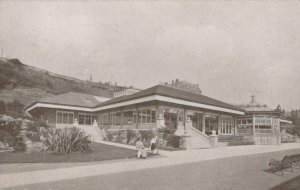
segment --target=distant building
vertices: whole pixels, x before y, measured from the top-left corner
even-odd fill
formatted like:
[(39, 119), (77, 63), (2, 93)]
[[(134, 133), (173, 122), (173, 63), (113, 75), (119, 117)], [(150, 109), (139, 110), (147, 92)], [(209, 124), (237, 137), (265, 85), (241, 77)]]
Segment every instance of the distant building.
[(113, 93), (113, 97), (116, 98), (121, 96), (125, 96), (133, 94), (142, 90), (138, 89), (132, 88), (126, 88), (128, 89), (124, 89), (124, 90)]
[(198, 94), (202, 94), (202, 92), (199, 86), (199, 84), (195, 84), (184, 81), (179, 81), (181, 80), (177, 79), (174, 82), (174, 80), (170, 83), (164, 82), (166, 83), (160, 83), (163, 85), (168, 86), (174, 88), (175, 88), (186, 91)]
[(291, 117), (290, 117), (293, 122), (293, 123), (296, 127), (300, 127), (300, 110), (292, 110), (291, 113)]
[(269, 106), (257, 102), (254, 95), (252, 95), (250, 103), (238, 106), (245, 112), (245, 116), (239, 116), (236, 121), (236, 134), (246, 136), (252, 136), (256, 144), (274, 144), (274, 142), (279, 143), (281, 142), (277, 142), (280, 139), (275, 139), (281, 132), (281, 127), (291, 124), (291, 121), (287, 120), (283, 118), (283, 113), (284, 113), (279, 104), (276, 109), (267, 108)]

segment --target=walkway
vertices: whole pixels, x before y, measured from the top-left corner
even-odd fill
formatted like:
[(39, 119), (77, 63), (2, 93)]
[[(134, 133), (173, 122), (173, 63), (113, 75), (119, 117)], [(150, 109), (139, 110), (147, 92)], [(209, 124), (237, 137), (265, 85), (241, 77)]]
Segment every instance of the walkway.
[(0, 175), (0, 183), (2, 188), (12, 187), (20, 185), (49, 182), (60, 180), (72, 179), (93, 176), (131, 171), (143, 169), (154, 168), (165, 166), (177, 165), (196, 162), (200, 161), (237, 156), (249, 155), (262, 153), (279, 151), (293, 149), (298, 149), (294, 152), (300, 152), (300, 144), (295, 143), (293, 144), (271, 145), (262, 146), (264, 145), (254, 145), (216, 148), (212, 149), (200, 149), (196, 150), (180, 151), (168, 153), (167, 157), (157, 158), (158, 159), (136, 160), (122, 162), (82, 166), (45, 170), (5, 174)]

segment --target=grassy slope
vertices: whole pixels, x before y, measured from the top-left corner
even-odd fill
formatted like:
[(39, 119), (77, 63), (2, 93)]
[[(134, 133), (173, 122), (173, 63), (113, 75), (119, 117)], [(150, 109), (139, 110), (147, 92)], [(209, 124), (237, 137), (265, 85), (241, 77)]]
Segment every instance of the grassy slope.
[(12, 102), (15, 99), (25, 106), (33, 102), (42, 98), (64, 93), (71, 91), (90, 94), (107, 97), (111, 97), (113, 92), (117, 91), (122, 89), (124, 87), (107, 85), (108, 84), (91, 83), (84, 81), (60, 75), (26, 65), (22, 63), (16, 59), (9, 60), (0, 58), (0, 100), (6, 103)]

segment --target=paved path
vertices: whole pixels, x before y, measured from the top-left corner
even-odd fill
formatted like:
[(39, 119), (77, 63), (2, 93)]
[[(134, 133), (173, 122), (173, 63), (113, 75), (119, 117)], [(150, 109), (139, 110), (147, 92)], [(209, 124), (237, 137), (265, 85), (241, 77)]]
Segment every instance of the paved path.
[[(115, 146), (123, 148), (131, 149), (132, 150), (136, 150), (136, 147), (133, 145), (123, 144), (111, 142), (105, 141), (95, 141), (95, 142), (104, 144), (109, 145)], [(169, 151), (159, 150), (159, 154), (168, 155), (170, 155), (168, 154), (172, 152)]]
[[(42, 189), (63, 190), (67, 189), (78, 190), (97, 190), (101, 189), (118, 190), (139, 190), (143, 189), (148, 190), (203, 190), (269, 190), (276, 185), (289, 181), (300, 174), (300, 170), (295, 170), (294, 174), (286, 171), (284, 176), (268, 173), (263, 170), (270, 168), (266, 164), (270, 158), (281, 158), (287, 154), (293, 154), (298, 151), (294, 150), (289, 150), (244, 156), (225, 158), (220, 159), (196, 162), (185, 164), (138, 170), (122, 173), (111, 174), (94, 176), (77, 179), (64, 180), (51, 182), (12, 187), (13, 190), (35, 189)], [(300, 186), (297, 185), (293, 188), (299, 190)]]
[(156, 159), (138, 160), (123, 162), (111, 163), (95, 165), (91, 165), (47, 170), (4, 174), (0, 175), (0, 183), (2, 188), (10, 187), (28, 184), (42, 183), (63, 180), (87, 177), (124, 172), (134, 171), (136, 170), (154, 168), (191, 163), (208, 160), (238, 156), (248, 155), (294, 149), (299, 149), (295, 151), (299, 151), (300, 144), (293, 144), (271, 145), (264, 146), (259, 145), (228, 147), (209, 149), (203, 149), (171, 152), (165, 157)]

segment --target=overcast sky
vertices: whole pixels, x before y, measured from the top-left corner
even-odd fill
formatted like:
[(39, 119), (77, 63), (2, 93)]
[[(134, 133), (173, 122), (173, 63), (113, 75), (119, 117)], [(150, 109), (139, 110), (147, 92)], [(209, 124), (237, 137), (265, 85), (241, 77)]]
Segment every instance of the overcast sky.
[(58, 73), (86, 80), (91, 74), (94, 81), (112, 81), (122, 85), (133, 86), (144, 89), (162, 82), (173, 80), (177, 78), (190, 82), (199, 84), (204, 94), (226, 102), (239, 104), (250, 102), (250, 94), (255, 94), (259, 102), (264, 103), (272, 108), (279, 104), (286, 109), (300, 108), (300, 1), (283, 2), (259, 1), (240, 2), (226, 1), (212, 2), (147, 1), (142, 2), (134, 1), (66, 1), (62, 2), (56, 1), (0, 1), (0, 48), (3, 48), (5, 57), (20, 59), (23, 63)]

